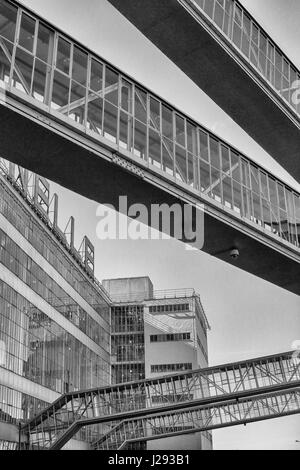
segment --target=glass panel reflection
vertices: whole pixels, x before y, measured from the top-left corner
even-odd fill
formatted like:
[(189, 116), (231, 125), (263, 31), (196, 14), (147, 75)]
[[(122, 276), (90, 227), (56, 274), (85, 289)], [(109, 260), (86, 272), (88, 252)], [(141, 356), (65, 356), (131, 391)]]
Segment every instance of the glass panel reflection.
[(35, 30), (36, 21), (31, 17), (24, 13), (23, 12), (21, 19), (20, 31), (19, 36), (19, 45), (31, 52), (33, 51), (34, 42)]
[(5, 38), (14, 43), (15, 35), (15, 30), (16, 26), (17, 14), (18, 9), (14, 6), (4, 0), (0, 0), (0, 36)]

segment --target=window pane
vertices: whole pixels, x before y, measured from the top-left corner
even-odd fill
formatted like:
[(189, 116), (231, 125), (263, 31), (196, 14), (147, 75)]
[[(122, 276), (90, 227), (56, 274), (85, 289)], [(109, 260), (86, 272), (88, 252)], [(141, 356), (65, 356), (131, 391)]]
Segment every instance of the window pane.
[(260, 36), (259, 55), (259, 68), (265, 77), (266, 75), (266, 71), (267, 43), (267, 39), (265, 35), (261, 32), (260, 31)]
[(205, 2), (204, 9), (207, 14), (212, 18), (213, 16), (213, 1), (211, 0), (205, 0)]
[(17, 8), (7, 2), (8, 1), (0, 0), (0, 35), (14, 43), (17, 12)]
[(237, 213), (242, 214), (242, 204), (241, 189), (241, 185), (235, 181), (233, 181), (233, 191), (234, 209)]
[(240, 163), (240, 159), (239, 155), (232, 151), (231, 152), (231, 172), (232, 178), (236, 181), (240, 183), (241, 182)]
[(163, 171), (173, 176), (174, 174), (174, 167), (173, 146), (173, 142), (169, 141), (169, 140), (165, 138), (163, 139), (162, 152), (162, 159)]
[(268, 177), (269, 182), (270, 200), (272, 205), (275, 207), (278, 207), (278, 199), (277, 195), (276, 184), (275, 180), (269, 177), (269, 179)]
[(261, 191), (261, 196), (267, 200), (269, 200), (269, 196), (267, 180), (267, 176), (264, 172), (260, 171), (259, 172), (260, 177)]
[(72, 81), (70, 101), (69, 108), (69, 117), (79, 124), (83, 124), (85, 120), (85, 114), (86, 92), (86, 88), (76, 83), (77, 82)]
[(185, 147), (185, 120), (180, 116), (176, 114), (175, 116), (176, 126), (176, 142), (181, 145)]
[(12, 48), (10, 52), (8, 48), (8, 47), (10, 43), (8, 43), (3, 45), (0, 48), (0, 86), (5, 86), (3, 85), (9, 83), (10, 72), (11, 64), (8, 60), (6, 54), (4, 53), (3, 46), (7, 53), (8, 51), (11, 58)]
[(252, 193), (253, 214), (254, 220), (257, 224), (258, 222), (261, 226), (261, 217), (260, 199), (259, 195), (253, 192)]
[(89, 129), (99, 134), (101, 134), (102, 130), (102, 121), (103, 103), (103, 99), (98, 97), (97, 95), (90, 94), (92, 95), (89, 98), (88, 107), (87, 124)]
[(251, 220), (252, 212), (252, 207), (251, 194), (250, 190), (242, 186), (243, 204), (243, 216), (246, 217)]
[(285, 192), (283, 185), (279, 183), (277, 183), (278, 192), (279, 202), (279, 207), (285, 211), (286, 211), (286, 207)]
[(187, 146), (188, 150), (194, 154), (194, 155), (198, 155), (197, 148), (197, 129), (194, 125), (187, 121), (186, 126), (187, 124)]
[(22, 50), (18, 48), (17, 49), (15, 61), (14, 80), (14, 85), (16, 88), (21, 90), (30, 95), (31, 85), (31, 81), (33, 69), (33, 56)]
[(260, 194), (259, 181), (258, 173), (258, 169), (252, 165), (250, 166), (251, 178), (251, 184), (252, 192), (253, 190), (256, 194)]
[(250, 178), (249, 167), (249, 163), (243, 159), (241, 159), (241, 166), (242, 180), (242, 184), (248, 188), (250, 188)]
[(235, 5), (234, 23), (233, 28), (233, 41), (239, 49), (241, 47), (242, 27), (242, 11), (240, 7), (236, 4)]
[(35, 28), (36, 21), (32, 18), (24, 13), (22, 13), (19, 38), (19, 45), (31, 52), (33, 51)]
[(161, 139), (159, 134), (155, 131), (151, 129), (149, 129), (149, 155), (150, 163), (159, 167), (160, 169), (161, 165)]
[(294, 198), (295, 214), (296, 218), (299, 223), (300, 221), (300, 197), (295, 194), (294, 193)]
[(41, 23), (39, 25), (38, 39), (37, 42), (37, 49), (36, 53), (37, 57), (46, 62), (49, 64), (53, 63), (52, 62), (52, 57), (54, 34), (53, 32)]
[(147, 138), (147, 129), (145, 125), (140, 122), (136, 120), (135, 121), (135, 134), (134, 152), (137, 156), (146, 160)]
[(160, 103), (155, 99), (151, 96), (150, 99), (150, 126), (151, 126), (158, 131), (160, 131)]
[(36, 58), (35, 65), (33, 84), (33, 90), (32, 90), (34, 98), (42, 102), (46, 102), (46, 98), (47, 98), (46, 94), (47, 90), (46, 87), (46, 83), (49, 91), (49, 86), (50, 68), (44, 63), (37, 59)]
[(263, 224), (265, 228), (271, 230), (271, 219), (270, 206), (268, 201), (267, 201), (263, 196), (261, 200), (262, 202), (262, 216)]
[(210, 181), (210, 169), (209, 164), (201, 160), (199, 161), (200, 165), (200, 179), (201, 191), (205, 192), (208, 190), (209, 190), (211, 184)]
[(290, 90), (291, 94), (290, 98), (290, 102), (295, 109), (297, 108), (296, 103), (294, 99), (293, 100), (293, 96), (295, 88), (297, 88), (295, 85), (295, 83), (297, 79), (297, 73), (295, 69), (291, 66), (290, 71)]
[(132, 147), (132, 140), (133, 128), (132, 130), (133, 121), (131, 116), (121, 111), (120, 114), (120, 122), (119, 141), (119, 145), (124, 148), (130, 151), (131, 151)]
[(216, 1), (215, 4), (214, 20), (218, 26), (222, 29), (223, 25), (223, 21), (224, 11), (220, 4)]
[(259, 31), (257, 26), (252, 22), (251, 44), (250, 51), (250, 59), (253, 64), (257, 67), (258, 66), (259, 48)]
[(225, 206), (232, 209), (233, 207), (232, 187), (232, 181), (230, 177), (223, 174), (222, 177), (222, 201)]
[(203, 159), (207, 161), (209, 161), (208, 146), (208, 135), (204, 132), (200, 130), (199, 132), (200, 134), (200, 155), (201, 159)]
[(268, 56), (267, 63), (267, 78), (273, 85), (274, 81), (274, 76), (275, 68), (274, 64), (275, 60), (275, 50), (273, 45), (268, 41), (268, 45), (267, 58)]
[(221, 193), (221, 181), (220, 176), (221, 178), (220, 170), (213, 167), (211, 167), (211, 186), (210, 193), (211, 197), (212, 197), (219, 202), (221, 202), (222, 198)]
[[(69, 95), (70, 79), (57, 71), (55, 71), (53, 84), (52, 105), (54, 109), (57, 109), (63, 107), (68, 107)], [(67, 111), (66, 109), (65, 112)]]
[(104, 136), (108, 139), (116, 143), (117, 139), (117, 126), (118, 112), (118, 108), (112, 104), (106, 101), (105, 100), (104, 117)]
[(122, 109), (130, 113), (132, 113), (132, 84), (127, 81), (124, 79), (122, 79), (121, 84), (121, 105)]
[(56, 63), (56, 67), (60, 70), (69, 75), (70, 71), (70, 63), (71, 45), (68, 41), (64, 40), (61, 36), (58, 40), (57, 54)]
[(228, 172), (230, 168), (230, 162), (229, 153), (229, 149), (226, 147), (222, 145), (221, 146), (221, 167), (223, 172)]
[(137, 87), (135, 87), (135, 117), (140, 121), (146, 124), (147, 122), (147, 94), (142, 90)]
[(194, 157), (193, 154), (192, 154), (188, 152), (188, 181), (187, 181), (189, 185), (194, 187), (197, 188), (197, 171), (195, 158), (197, 158), (198, 157)]
[(94, 91), (100, 93), (102, 93), (103, 73), (103, 64), (99, 62), (92, 58), (91, 61), (91, 71), (90, 84), (90, 88)]
[(119, 76), (115, 71), (108, 67), (106, 67), (105, 80), (105, 99), (110, 102), (118, 106), (118, 100), (119, 80)]
[(176, 165), (175, 164), (176, 173), (176, 177), (180, 180), (184, 182), (187, 182), (187, 164), (186, 151), (180, 147), (181, 146), (176, 145), (176, 161), (175, 159)]
[(250, 39), (250, 34), (251, 22), (249, 17), (244, 13), (243, 18), (243, 26), (242, 45), (242, 52), (248, 57), (249, 57)]
[(219, 146), (219, 142), (211, 137), (210, 138), (210, 157), (211, 165), (218, 169), (220, 168), (220, 163)]
[(172, 110), (163, 104), (162, 105), (162, 132), (164, 136), (172, 140), (173, 140), (173, 115)]
[(195, 0), (195, 4), (196, 2), (200, 8), (204, 9), (204, 4), (205, 0)]
[(80, 49), (78, 47), (74, 46), (73, 59), (73, 69), (72, 76), (73, 80), (74, 80), (83, 85), (86, 85), (87, 77), (87, 63), (88, 57), (87, 53), (86, 53)]

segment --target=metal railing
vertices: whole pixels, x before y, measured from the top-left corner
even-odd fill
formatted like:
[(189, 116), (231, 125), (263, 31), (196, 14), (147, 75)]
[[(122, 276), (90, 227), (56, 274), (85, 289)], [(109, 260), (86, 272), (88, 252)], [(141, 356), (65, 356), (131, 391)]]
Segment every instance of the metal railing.
[[(300, 386), (300, 362), (294, 358), (294, 354), (289, 352), (276, 355), (228, 364), (151, 379), (65, 394), (24, 426), (23, 431), (27, 436), (27, 447), (33, 449), (41, 448), (58, 449), (63, 447), (83, 426), (137, 418), (200, 406), (212, 405), (220, 402), (282, 391), (286, 391)], [(155, 405), (158, 401), (160, 406)]]
[(208, 405), (192, 409), (158, 414), (135, 419), (130, 419), (123, 421), (93, 444), (93, 450), (125, 450), (130, 443), (152, 440), (169, 437), (176, 435), (188, 434), (243, 424), (300, 413), (300, 388), (291, 391), (267, 394), (262, 396), (236, 400), (232, 400), (225, 403)]

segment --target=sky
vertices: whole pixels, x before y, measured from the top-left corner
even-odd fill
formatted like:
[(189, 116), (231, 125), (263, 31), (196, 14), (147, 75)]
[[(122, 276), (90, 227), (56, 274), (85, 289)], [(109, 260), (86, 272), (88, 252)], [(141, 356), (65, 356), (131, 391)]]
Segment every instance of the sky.
[[(300, 339), (300, 301), (299, 297), (242, 271), (199, 251), (188, 251), (183, 244), (174, 240), (142, 240), (134, 241), (100, 240), (96, 238), (97, 204), (52, 183), (51, 188), (59, 194), (60, 225), (63, 229), (72, 214), (76, 220), (76, 241), (78, 246), (85, 233), (94, 244), (96, 252), (96, 275), (99, 279), (149, 275), (156, 289), (193, 287), (200, 294), (211, 328), (208, 336), (209, 346), (209, 364), (213, 365), (291, 350), (293, 341)], [(23, 0), (22, 3), (31, 8), (147, 87), (231, 143), (255, 161), (266, 167), (291, 186), (300, 192), (300, 185), (284, 170), (229, 117), (186, 76), (105, 0)], [(294, 441), (300, 440), (300, 416), (295, 416), (214, 431), (214, 449), (300, 449), (300, 444)], [(300, 2), (296, 0), (241, 0), (243, 4), (280, 46), (300, 69)]]

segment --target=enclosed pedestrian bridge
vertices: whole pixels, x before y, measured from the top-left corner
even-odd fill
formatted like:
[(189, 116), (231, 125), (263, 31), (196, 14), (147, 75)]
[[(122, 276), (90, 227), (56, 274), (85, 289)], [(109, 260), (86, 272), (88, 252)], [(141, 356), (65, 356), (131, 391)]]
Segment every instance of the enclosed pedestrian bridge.
[(165, 54), (269, 153), (299, 182), (300, 178), (300, 74), (298, 69), (268, 34), (237, 0), (108, 0), (113, 5)]
[(131, 443), (189, 433), (203, 432), (215, 429), (297, 414), (300, 412), (300, 365), (297, 352), (289, 352), (191, 371), (191, 370), (160, 377), (87, 390), (75, 391), (62, 395), (54, 402), (31, 419), (20, 428), (20, 450), (60, 450), (73, 438), (87, 441), (94, 450), (111, 450), (128, 448)]
[[(110, 203), (119, 209), (119, 196), (128, 196), (128, 206), (134, 203), (143, 203), (150, 210), (153, 204), (178, 204), (204, 208), (204, 251), (259, 277), (300, 295), (300, 195), (249, 158), (126, 75), (36, 15), (14, 2), (0, 0), (0, 156), (100, 203)], [(239, 258), (229, 256), (233, 248), (239, 252)], [(190, 238), (184, 235), (178, 239), (186, 241)], [(20, 176), (24, 192), (26, 187)]]

